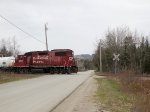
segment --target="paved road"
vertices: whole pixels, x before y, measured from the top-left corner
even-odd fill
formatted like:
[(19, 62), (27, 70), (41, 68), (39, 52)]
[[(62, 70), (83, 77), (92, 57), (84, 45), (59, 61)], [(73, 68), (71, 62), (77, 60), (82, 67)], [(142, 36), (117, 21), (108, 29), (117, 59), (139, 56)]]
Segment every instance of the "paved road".
[(44, 76), (37, 78), (27, 80), (19, 81), (3, 84), (0, 85), (0, 112), (48, 112), (54, 107), (62, 100), (67, 96), (76, 88), (89, 77), (92, 73), (92, 71), (87, 71), (89, 72), (84, 72), (72, 75), (50, 75)]

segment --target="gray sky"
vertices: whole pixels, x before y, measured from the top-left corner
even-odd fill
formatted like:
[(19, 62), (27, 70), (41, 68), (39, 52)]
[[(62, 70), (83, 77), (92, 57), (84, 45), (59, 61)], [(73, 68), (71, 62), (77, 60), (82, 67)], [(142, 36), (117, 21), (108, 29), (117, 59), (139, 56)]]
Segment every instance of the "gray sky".
[[(45, 42), (44, 29), (44, 25), (47, 21), (48, 25), (48, 38), (49, 50), (59, 48), (69, 48), (74, 50), (75, 54), (88, 53), (92, 54), (94, 51), (96, 46), (96, 42), (104, 33), (108, 28), (114, 28), (125, 25), (125, 26), (129, 26), (130, 29), (133, 30), (137, 29), (137, 31), (146, 35), (150, 34), (150, 0), (0, 0), (0, 14), (7, 18), (25, 31), (31, 34), (41, 41)], [(31, 38), (15, 28), (2, 19), (0, 17), (0, 38), (7, 38), (15, 36), (20, 46), (21, 51), (45, 50), (45, 45)]]

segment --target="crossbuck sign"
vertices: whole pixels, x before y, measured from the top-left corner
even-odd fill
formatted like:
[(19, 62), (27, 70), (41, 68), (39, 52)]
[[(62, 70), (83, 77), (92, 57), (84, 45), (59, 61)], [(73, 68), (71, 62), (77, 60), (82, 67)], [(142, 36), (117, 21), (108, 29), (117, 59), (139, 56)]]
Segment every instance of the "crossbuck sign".
[(113, 54), (114, 56), (113, 60), (115, 61), (119, 61), (120, 59), (119, 58), (120, 54)]

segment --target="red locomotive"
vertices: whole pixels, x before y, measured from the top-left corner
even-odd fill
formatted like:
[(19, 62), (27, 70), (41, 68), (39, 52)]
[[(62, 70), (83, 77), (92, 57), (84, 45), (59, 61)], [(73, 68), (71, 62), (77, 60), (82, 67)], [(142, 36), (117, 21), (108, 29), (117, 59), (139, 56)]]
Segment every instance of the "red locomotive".
[(14, 71), (18, 73), (26, 73), (31, 72), (35, 70), (42, 70), (46, 73), (52, 73), (50, 74), (57, 73), (63, 73), (61, 74), (70, 73), (77, 73), (78, 71), (78, 70), (74, 57), (73, 51), (69, 49), (53, 49), (55, 50), (47, 51), (38, 51), (28, 52), (23, 55), (18, 55), (12, 67), (11, 66), (11, 71)]

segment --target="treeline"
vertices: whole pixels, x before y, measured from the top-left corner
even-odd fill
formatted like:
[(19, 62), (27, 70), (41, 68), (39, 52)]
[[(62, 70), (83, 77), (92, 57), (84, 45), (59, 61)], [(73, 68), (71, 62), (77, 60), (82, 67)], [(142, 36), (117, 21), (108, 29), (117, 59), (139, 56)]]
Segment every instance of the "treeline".
[[(129, 28), (125, 27), (119, 27), (121, 28), (111, 29), (113, 30), (108, 30), (103, 38), (105, 39), (101, 40), (101, 45), (102, 63), (102, 70), (106, 72), (114, 72), (115, 68), (115, 61), (112, 59), (114, 58), (113, 54), (120, 54), (119, 58), (119, 62), (118, 60), (117, 63), (116, 67), (118, 72), (120, 71), (129, 70), (133, 70), (140, 73), (150, 73), (150, 46), (149, 39), (150, 39), (148, 36), (144, 36), (140, 35), (135, 31), (136, 32), (132, 32)], [(100, 42), (98, 42), (97, 48), (95, 52), (95, 55), (93, 59), (94, 64), (98, 71), (100, 66), (99, 61), (100, 47)]]
[(10, 39), (10, 38), (6, 39), (1, 39), (0, 42), (0, 57), (14, 56), (17, 56), (15, 55), (19, 54), (19, 44), (18, 46), (17, 42), (15, 38)]
[(80, 71), (93, 70), (94, 68), (94, 66), (92, 60), (86, 59), (75, 59), (77, 60), (78, 70)]

